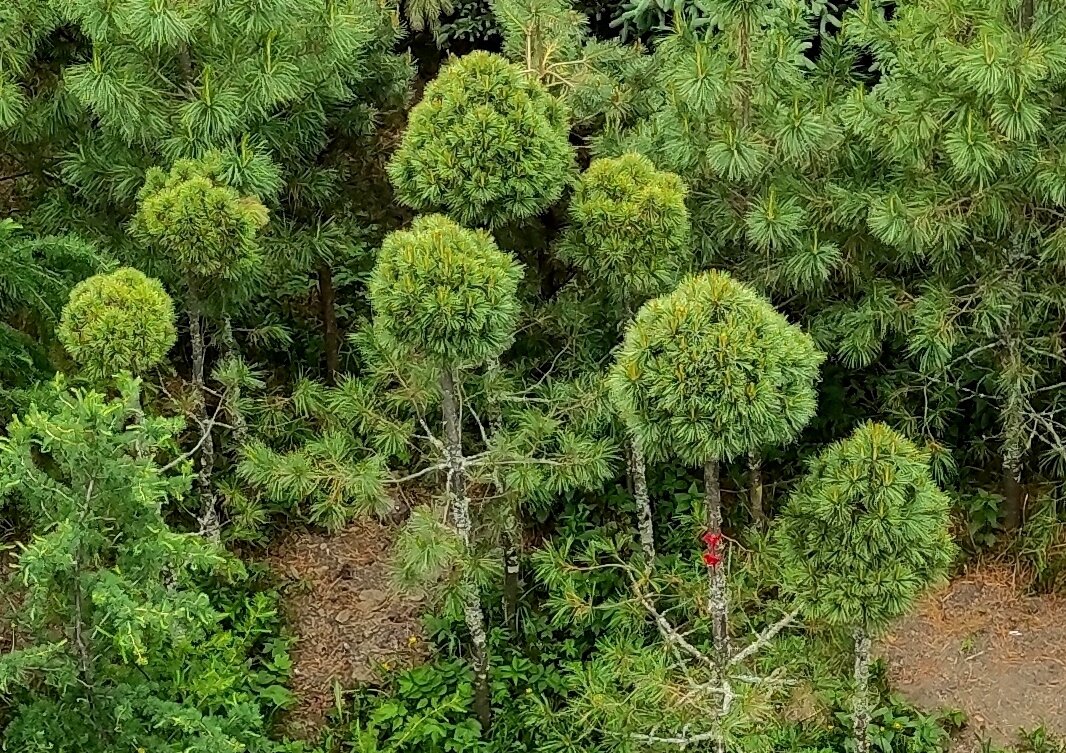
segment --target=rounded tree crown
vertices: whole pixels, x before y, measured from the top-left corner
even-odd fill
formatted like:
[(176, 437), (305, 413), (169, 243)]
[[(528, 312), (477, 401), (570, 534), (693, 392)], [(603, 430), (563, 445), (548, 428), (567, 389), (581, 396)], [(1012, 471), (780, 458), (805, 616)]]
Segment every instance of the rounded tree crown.
[(464, 228), (444, 216), (431, 215), (417, 219), (409, 230), (394, 232), (385, 238), (369, 283), (369, 294), (377, 325), (402, 346), (429, 357), (446, 367), (457, 368), (481, 364), (503, 352), (512, 342), (519, 306), (516, 292), (521, 276), (520, 266), (507, 254), (499, 250), (489, 233)]
[(568, 125), (563, 107), (537, 82), (515, 65), (496, 55), (478, 51), (451, 62), (426, 88), (423, 99), (412, 109), (403, 140), (387, 169), (401, 201), (419, 210), (443, 211), (465, 224), (494, 226), (541, 213), (559, 198), (574, 165), (574, 155), (568, 139)]
[(105, 379), (125, 370), (137, 375), (161, 363), (176, 340), (174, 304), (159, 282), (132, 268), (123, 268), (111, 273), (95, 275), (75, 285), (63, 310), (57, 334), (61, 343), (87, 376), (93, 379)]
[(671, 289), (689, 265), (691, 258), (689, 214), (685, 203), (687, 190), (682, 180), (673, 173), (658, 171), (650, 160), (640, 154), (628, 153), (616, 158), (594, 160), (578, 181), (569, 208), (570, 222), (559, 249), (559, 257), (583, 271), (594, 285), (604, 290), (610, 298), (624, 305), (637, 305), (648, 297), (661, 294)]
[(153, 249), (165, 255), (165, 261), (181, 274), (202, 280), (206, 283), (239, 281), (257, 268), (262, 259), (257, 235), (267, 221), (268, 211), (256, 198), (243, 196), (219, 179), (217, 161), (210, 160), (179, 160), (168, 173), (156, 168), (150, 170), (139, 196), (140, 204), (132, 226), (134, 233), (149, 243)]
[(906, 612), (931, 582), (944, 575), (955, 551), (949, 531), (951, 502), (931, 478), (928, 456), (902, 435), (882, 424), (867, 422), (846, 439), (831, 446), (811, 462), (809, 472), (791, 496), (774, 532), (775, 547), (779, 552), (784, 588), (796, 596), (810, 618), (827, 624), (878, 630)]
[(814, 414), (816, 405), (815, 383), (823, 357), (807, 334), (787, 321), (769, 302), (725, 273), (713, 271), (686, 278), (673, 293), (645, 303), (629, 327), (609, 377), (612, 399), (625, 422), (651, 458), (676, 457), (691, 465), (713, 460), (729, 460), (766, 446), (791, 442)]

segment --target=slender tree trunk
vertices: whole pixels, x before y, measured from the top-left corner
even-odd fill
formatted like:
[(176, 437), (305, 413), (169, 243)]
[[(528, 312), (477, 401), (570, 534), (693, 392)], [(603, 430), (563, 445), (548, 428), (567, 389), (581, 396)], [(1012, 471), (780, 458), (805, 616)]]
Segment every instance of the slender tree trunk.
[[(505, 624), (518, 630), (518, 607), (521, 590), (521, 552), (523, 533), (522, 513), (519, 499), (513, 493), (506, 491), (497, 478), (497, 487), (500, 494), (504, 513), (503, 529), (501, 537), (504, 574), (502, 606)], [(491, 388), (487, 399), (489, 427), (493, 436), (499, 435), (503, 430), (503, 416), (498, 394)], [(495, 375), (500, 368), (498, 359), (494, 359), (489, 365), (487, 370), (488, 374)]]
[[(451, 516), (468, 556), (473, 554), (473, 531), (461, 440), (461, 419), (457, 410), (455, 373), (446, 368), (441, 379), (445, 442), (449, 469), (448, 476)], [(473, 645), (473, 657), (475, 696), (474, 700), (475, 710), (484, 734), (489, 731), (491, 723), (491, 701), (489, 692), (488, 673), (489, 662), (486, 623), (478, 589), (468, 573), (468, 568), (464, 568), (462, 587), (464, 619)]]
[(766, 515), (764, 509), (764, 491), (762, 473), (761, 454), (757, 451), (752, 451), (749, 456), (749, 508), (753, 523), (760, 529), (765, 527), (766, 521)]
[(504, 580), (503, 589), (503, 610), (506, 623), (517, 630), (518, 626), (518, 604), (521, 587), (520, 578), (520, 547), (522, 534), (520, 520), (516, 509), (517, 505), (515, 501), (505, 498), (504, 502), (507, 506), (502, 537), (503, 541)]
[(335, 292), (332, 270), (327, 263), (323, 262), (318, 265), (317, 273), (326, 365), (326, 382), (332, 385), (336, 383), (337, 375), (340, 370), (340, 338), (336, 315)]
[(854, 670), (853, 729), (857, 753), (869, 753), (869, 739), (868, 730), (870, 719), (869, 685), (871, 650), (871, 640), (864, 628), (856, 628), (854, 632), (855, 655)]
[[(719, 660), (724, 667), (730, 653), (728, 629), (728, 598), (725, 569), (727, 564), (724, 557), (722, 562), (708, 569), (710, 592), (708, 603), (708, 610), (711, 616), (714, 644)], [(720, 469), (718, 460), (711, 460), (706, 462), (704, 469), (707, 525), (708, 531), (715, 534), (721, 534), (722, 528), (721, 494), (720, 483)]]
[(201, 513), (199, 518), (200, 534), (216, 541), (220, 539), (220, 525), (212, 482), (215, 453), (212, 428), (207, 410), (205, 372), (206, 349), (203, 334), (199, 304), (194, 294), (189, 301), (187, 314), (189, 321), (192, 356), (192, 373), (193, 395), (195, 416), (204, 435), (204, 439), (200, 451), (197, 484), (201, 499)]
[[(239, 445), (245, 442), (248, 434), (247, 423), (240, 408), (241, 392), (241, 385), (235, 385), (227, 390), (224, 397), (226, 417), (232, 429), (234, 441)], [(240, 351), (233, 332), (231, 317), (227, 315), (224, 319), (221, 339), (228, 358), (236, 359), (241, 357)]]
[(646, 462), (642, 447), (637, 439), (632, 438), (629, 444), (628, 451), (630, 463), (630, 471), (633, 493), (637, 505), (638, 525), (640, 539), (648, 570), (654, 566), (656, 555), (654, 533), (653, 513), (646, 478)]

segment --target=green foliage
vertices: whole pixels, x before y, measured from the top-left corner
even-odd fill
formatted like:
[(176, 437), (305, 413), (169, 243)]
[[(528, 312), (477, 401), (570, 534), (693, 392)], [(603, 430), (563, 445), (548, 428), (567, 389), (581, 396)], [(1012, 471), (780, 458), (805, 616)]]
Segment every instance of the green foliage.
[(645, 303), (630, 326), (609, 377), (613, 400), (630, 430), (638, 437), (650, 458), (676, 457), (686, 463), (700, 465), (711, 459), (733, 459), (764, 446), (791, 442), (816, 411), (814, 385), (822, 359), (811, 339), (754, 292), (726, 274), (714, 271), (686, 279), (672, 294)]
[(401, 202), (420, 210), (444, 211), (465, 224), (496, 226), (540, 214), (559, 198), (573, 168), (574, 156), (569, 142), (566, 110), (541, 86), (518, 67), (495, 55), (477, 51), (449, 63), (427, 87), (422, 100), (411, 112), (402, 143), (389, 164), (389, 174)]
[(0, 304), (0, 372), (6, 385), (24, 386), (35, 377), (47, 376), (50, 365), (46, 347), (52, 342), (53, 330), (59, 323), (61, 309), (67, 301), (72, 288), (80, 281), (106, 267), (106, 259), (92, 244), (73, 236), (32, 237), (24, 232), (11, 218), (0, 221)]
[(176, 339), (175, 315), (173, 303), (158, 281), (147, 277), (136, 269), (124, 268), (114, 272), (91, 277), (75, 286), (63, 311), (57, 337), (89, 379), (106, 379), (121, 371), (140, 374), (162, 362)]
[(58, 392), (49, 411), (33, 410), (12, 422), (0, 447), (0, 483), (5, 497), (30, 520), (34, 534), (18, 558), (16, 577), (24, 589), (25, 603), (19, 615), (27, 642), (4, 656), (0, 666), (0, 687), (13, 697), (12, 719), (4, 734), (7, 747), (28, 751), (111, 751), (117, 749), (165, 751), (272, 751), (275, 746), (264, 737), (264, 720), (251, 686), (235, 672), (247, 658), (233, 634), (218, 629), (221, 617), (199, 584), (206, 574), (239, 575), (243, 568), (206, 539), (170, 530), (163, 518), (163, 506), (185, 494), (188, 476), (167, 474), (150, 456), (171, 447), (175, 421), (150, 417), (127, 426), (135, 383), (123, 385), (123, 399), (110, 402), (97, 393)]
[(369, 284), (369, 295), (375, 315), (375, 324), (401, 347), (422, 355), (450, 368), (480, 365), (500, 354), (511, 344), (518, 313), (517, 289), (522, 269), (505, 253), (500, 251), (488, 233), (466, 229), (439, 214), (418, 218), (409, 230), (395, 232), (385, 239)]
[(133, 234), (148, 245), (151, 253), (158, 254), (165, 268), (191, 281), (197, 289), (207, 289), (218, 281), (225, 283), (241, 282), (254, 273), (262, 263), (258, 234), (267, 221), (267, 211), (257, 199), (242, 196), (226, 184), (220, 174), (221, 166), (216, 157), (203, 161), (181, 160), (168, 172), (154, 168), (149, 171), (145, 184), (139, 194), (140, 205), (132, 227)]
[(879, 630), (906, 612), (931, 582), (944, 576), (956, 550), (949, 533), (949, 499), (936, 485), (930, 476), (928, 456), (907, 439), (883, 424), (869, 423), (858, 428), (852, 436), (831, 446), (810, 463), (810, 470), (790, 497), (774, 535), (781, 559), (783, 586), (796, 596), (811, 619), (831, 625)]
[(581, 270), (592, 286), (604, 291), (624, 308), (642, 302), (645, 298), (669, 292), (687, 268), (691, 253), (685, 186), (676, 175), (657, 171), (649, 159), (637, 154), (626, 154), (618, 158), (594, 160), (578, 180), (568, 208), (570, 223), (557, 251), (560, 258)]

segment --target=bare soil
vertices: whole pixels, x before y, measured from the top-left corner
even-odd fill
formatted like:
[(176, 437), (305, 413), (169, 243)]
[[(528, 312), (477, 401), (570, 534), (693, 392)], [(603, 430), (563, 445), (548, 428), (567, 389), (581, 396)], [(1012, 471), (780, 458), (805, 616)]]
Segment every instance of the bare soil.
[(293, 652), (294, 668), (292, 689), (298, 701), (286, 719), (292, 735), (312, 737), (322, 726), (335, 705), (334, 686), (345, 689), (380, 678), (383, 671), (417, 664), (423, 657), (424, 647), (419, 619), (422, 609), (418, 600), (398, 592), (391, 583), (391, 549), (395, 528), (373, 521), (359, 521), (334, 534), (310, 531), (291, 532), (274, 546), (267, 561), (283, 582), (283, 601), (287, 619), (298, 640)]
[(988, 566), (974, 570), (924, 600), (917, 610), (897, 625), (884, 640), (881, 649), (888, 662), (893, 685), (914, 704), (925, 709), (957, 709), (967, 712), (972, 737), (959, 748), (972, 749), (983, 738), (1000, 745), (1011, 743), (1020, 729), (1032, 729), (1042, 725), (1057, 735), (1066, 735), (1066, 599), (1062, 596), (1025, 596), (1011, 568)]

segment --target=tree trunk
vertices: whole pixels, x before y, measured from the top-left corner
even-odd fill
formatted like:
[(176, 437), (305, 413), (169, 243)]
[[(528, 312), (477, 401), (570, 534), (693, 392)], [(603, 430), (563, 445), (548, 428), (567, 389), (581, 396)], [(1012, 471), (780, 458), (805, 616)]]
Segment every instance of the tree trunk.
[[(233, 432), (233, 438), (237, 445), (241, 445), (245, 443), (248, 434), (247, 423), (240, 408), (241, 388), (237, 385), (228, 390), (224, 397), (226, 415)], [(240, 351), (233, 332), (231, 317), (227, 315), (224, 319), (221, 339), (228, 358), (241, 358)]]
[[(725, 557), (719, 564), (708, 568), (710, 591), (708, 602), (708, 610), (711, 616), (714, 644), (718, 659), (724, 667), (730, 653), (728, 629), (728, 597), (725, 574), (726, 562)], [(705, 484), (707, 527), (710, 533), (721, 535), (722, 527), (721, 494), (719, 477), (720, 471), (718, 460), (711, 460), (706, 462), (704, 469)]]
[(758, 451), (752, 451), (749, 456), (749, 508), (752, 520), (755, 526), (761, 529), (765, 527), (766, 517), (763, 504), (764, 490), (762, 476), (761, 456)]
[(870, 720), (869, 685), (871, 650), (871, 640), (864, 628), (856, 628), (854, 632), (855, 654), (854, 670), (853, 731), (857, 753), (869, 753), (869, 740), (868, 729)]
[(319, 264), (317, 272), (326, 365), (326, 382), (331, 385), (335, 384), (340, 368), (340, 336), (336, 318), (335, 291), (332, 270), (325, 262)]
[[(467, 556), (473, 556), (472, 526), (469, 498), (467, 492), (461, 437), (461, 419), (457, 411), (455, 374), (450, 370), (445, 370), (441, 379), (446, 458), (449, 467), (448, 478), (448, 488), (452, 521), (462, 541)], [(462, 586), (464, 618), (473, 646), (474, 687), (475, 691), (474, 706), (483, 733), (488, 733), (491, 723), (491, 701), (489, 692), (488, 673), (489, 660), (485, 619), (478, 588), (468, 573), (469, 568), (464, 566)]]
[(638, 440), (632, 438), (629, 444), (630, 475), (634, 497), (637, 505), (638, 527), (641, 543), (646, 562), (646, 566), (649, 570), (654, 566), (656, 555), (654, 533), (653, 513), (646, 478), (646, 463), (644, 454)]
[(503, 590), (503, 609), (505, 621), (509, 627), (518, 628), (518, 621), (517, 617), (520, 588), (520, 547), (522, 534), (515, 500), (507, 499), (503, 501), (507, 506), (504, 525), (503, 538), (504, 579)]
[(218, 542), (220, 538), (220, 525), (212, 483), (212, 479), (215, 453), (211, 425), (207, 410), (206, 399), (205, 365), (206, 353), (199, 306), (194, 296), (188, 305), (188, 314), (192, 352), (192, 376), (194, 409), (195, 417), (204, 436), (200, 451), (197, 484), (201, 499), (201, 513), (199, 518), (200, 534)]

